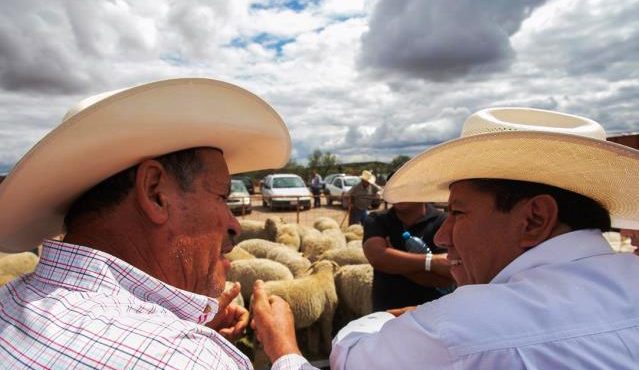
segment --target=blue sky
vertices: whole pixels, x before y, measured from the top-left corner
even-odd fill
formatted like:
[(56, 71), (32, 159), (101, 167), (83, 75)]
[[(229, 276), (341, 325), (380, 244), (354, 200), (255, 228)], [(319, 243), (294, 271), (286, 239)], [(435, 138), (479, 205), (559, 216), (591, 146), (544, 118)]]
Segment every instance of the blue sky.
[(456, 1), (412, 0), (216, 1), (120, 0), (96, 2), (50, 0), (44, 8), (39, 0), (5, 2), (0, 17), (0, 145), (0, 171), (7, 171), (33, 145), (59, 123), (69, 106), (90, 95), (159, 79), (186, 76), (203, 76), (224, 80), (245, 87), (267, 100), (283, 117), (291, 132), (294, 158), (302, 162), (315, 148), (334, 152), (342, 162), (369, 160), (387, 161), (399, 154), (413, 155), (443, 141), (458, 137), (463, 120), (478, 109), (496, 106), (525, 106), (550, 109), (586, 116), (600, 122), (610, 134), (639, 131), (639, 3), (628, 0), (609, 2), (590, 0), (528, 0)]

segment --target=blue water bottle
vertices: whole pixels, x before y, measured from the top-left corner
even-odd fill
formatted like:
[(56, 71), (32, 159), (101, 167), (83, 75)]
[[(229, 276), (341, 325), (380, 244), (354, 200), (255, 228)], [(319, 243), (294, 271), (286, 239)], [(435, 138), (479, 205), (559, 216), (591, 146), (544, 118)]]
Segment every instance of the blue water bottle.
[(430, 252), (430, 249), (422, 239), (416, 236), (412, 236), (409, 231), (405, 231), (402, 235), (402, 237), (405, 242), (405, 247), (408, 252), (414, 253), (425, 254)]

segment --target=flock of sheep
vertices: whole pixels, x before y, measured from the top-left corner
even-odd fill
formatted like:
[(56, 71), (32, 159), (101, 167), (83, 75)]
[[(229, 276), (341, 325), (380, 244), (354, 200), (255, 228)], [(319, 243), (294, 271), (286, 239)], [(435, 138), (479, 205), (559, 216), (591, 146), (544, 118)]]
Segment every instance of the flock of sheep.
[(264, 280), (266, 290), (281, 297), (289, 303), (293, 312), (298, 333), (302, 335), (301, 342), (305, 344), (303, 351), (311, 355), (327, 355), (330, 350), (330, 344), (335, 325), (342, 326), (353, 318), (365, 315), (372, 311), (371, 293), (372, 289), (373, 270), (363, 252), (362, 245), (363, 231), (361, 225), (351, 225), (343, 232), (334, 219), (326, 217), (317, 218), (312, 227), (296, 224), (289, 224), (272, 217), (263, 222), (247, 220), (241, 220), (242, 233), (236, 246), (226, 257), (231, 261), (231, 269), (227, 277), (228, 282), (241, 282), (242, 301), (248, 306), (254, 281), (258, 279)]

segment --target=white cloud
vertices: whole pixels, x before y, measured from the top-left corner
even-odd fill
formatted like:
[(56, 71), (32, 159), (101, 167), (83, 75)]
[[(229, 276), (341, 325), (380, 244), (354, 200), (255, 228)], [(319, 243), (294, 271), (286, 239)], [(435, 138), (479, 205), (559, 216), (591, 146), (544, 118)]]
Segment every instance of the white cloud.
[(637, 1), (549, 0), (448, 1), (400, 0), (251, 1), (247, 0), (220, 1), (118, 0), (103, 2), (49, 0), (46, 7), (33, 0), (5, 3), (0, 18), (0, 169), (11, 165), (60, 120), (67, 108), (87, 95), (153, 80), (179, 76), (209, 76), (247, 87), (270, 102), (288, 122), (294, 144), (293, 155), (303, 161), (313, 149), (332, 150), (344, 163), (353, 160), (388, 160), (399, 154), (412, 155), (437, 143), (457, 136), (465, 118), (472, 112), (489, 106), (520, 105), (560, 110), (597, 119), (611, 132), (639, 131), (639, 25), (633, 17), (639, 13)]

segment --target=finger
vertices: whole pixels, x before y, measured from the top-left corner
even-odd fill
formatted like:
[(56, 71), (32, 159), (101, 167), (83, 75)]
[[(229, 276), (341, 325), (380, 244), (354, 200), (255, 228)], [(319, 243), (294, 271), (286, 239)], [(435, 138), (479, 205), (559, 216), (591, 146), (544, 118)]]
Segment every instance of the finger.
[(261, 280), (256, 280), (254, 284), (253, 291), (253, 297), (251, 301), (251, 305), (254, 311), (265, 310), (270, 307), (269, 303), (269, 299), (267, 298), (267, 294), (264, 289), (264, 282)]
[(241, 289), (240, 282), (235, 282), (232, 287), (228, 290), (224, 291), (218, 298), (219, 310), (220, 311), (224, 310), (238, 295)]

